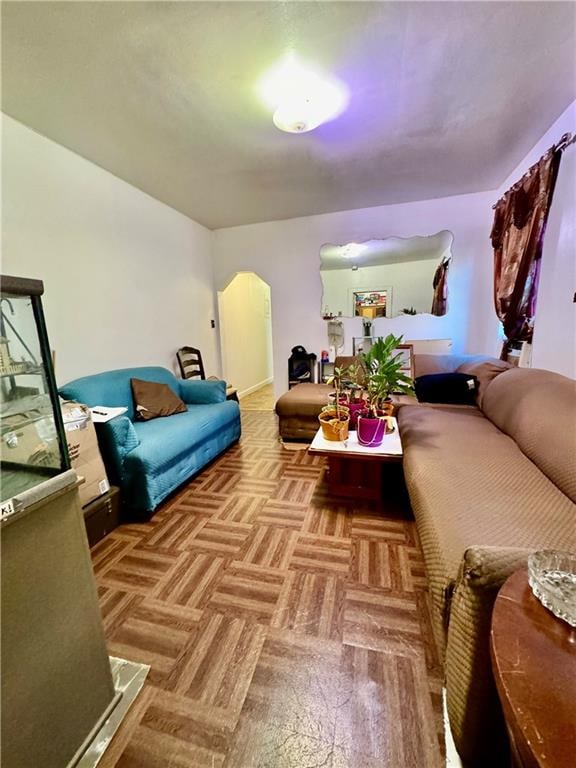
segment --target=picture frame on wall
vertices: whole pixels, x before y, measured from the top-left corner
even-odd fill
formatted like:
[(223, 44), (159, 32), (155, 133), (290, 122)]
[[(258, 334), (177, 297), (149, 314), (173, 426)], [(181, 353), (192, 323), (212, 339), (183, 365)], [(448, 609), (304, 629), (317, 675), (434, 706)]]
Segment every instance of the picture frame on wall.
[(399, 344), (396, 350), (402, 355), (402, 366), (401, 371), (406, 375), (414, 379), (414, 363), (413, 344)]
[(353, 307), (353, 317), (361, 317), (372, 320), (378, 317), (386, 317), (390, 316), (391, 291), (387, 288), (383, 288), (380, 290), (368, 290), (356, 289), (352, 291)]

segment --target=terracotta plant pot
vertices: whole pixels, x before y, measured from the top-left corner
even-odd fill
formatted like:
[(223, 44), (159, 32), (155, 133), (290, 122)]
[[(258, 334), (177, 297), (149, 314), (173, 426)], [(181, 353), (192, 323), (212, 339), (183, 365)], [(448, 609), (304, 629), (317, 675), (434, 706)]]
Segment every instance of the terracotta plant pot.
[(320, 422), (324, 439), (331, 441), (343, 441), (347, 439), (349, 435), (349, 425), (350, 417), (347, 409), (341, 409), (339, 420), (336, 419), (335, 410), (323, 411), (318, 417)]
[(387, 430), (387, 417), (383, 416), (375, 418), (359, 414), (357, 418), (357, 436), (359, 444), (369, 447), (377, 447), (381, 445)]
[(394, 404), (391, 400), (387, 400), (382, 403), (382, 407), (381, 409), (383, 414), (387, 416), (393, 416), (395, 408)]

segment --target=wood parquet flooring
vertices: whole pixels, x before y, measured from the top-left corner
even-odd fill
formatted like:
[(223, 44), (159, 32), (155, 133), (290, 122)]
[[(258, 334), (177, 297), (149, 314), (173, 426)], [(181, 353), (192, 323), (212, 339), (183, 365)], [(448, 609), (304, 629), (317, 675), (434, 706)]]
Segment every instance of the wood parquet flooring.
[(102, 768), (439, 768), (443, 762), (441, 674), (431, 630), (424, 567), (414, 525), (404, 499), (391, 493), (382, 511), (369, 503), (331, 497), (326, 486), (324, 460), (301, 451), (285, 451), (277, 440), (276, 416), (271, 412), (243, 412), (243, 438), (164, 505), (148, 523), (122, 525), (93, 549), (92, 553), (109, 653), (152, 666), (147, 683), (100, 763)]
[(241, 398), (240, 403), (241, 410), (271, 411), (274, 409), (276, 399), (274, 393), (274, 387), (273, 382), (264, 386), (252, 393)]

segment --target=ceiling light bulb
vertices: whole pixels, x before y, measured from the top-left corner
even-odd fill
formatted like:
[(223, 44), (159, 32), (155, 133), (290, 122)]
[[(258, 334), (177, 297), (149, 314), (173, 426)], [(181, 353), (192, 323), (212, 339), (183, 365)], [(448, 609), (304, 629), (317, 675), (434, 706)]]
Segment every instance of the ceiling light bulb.
[(278, 107), (281, 102), (289, 100), (303, 88), (306, 82), (307, 74), (303, 66), (296, 58), (295, 54), (291, 53), (287, 55), (261, 78), (258, 88), (263, 101), (269, 108), (274, 109)]
[(348, 104), (349, 94), (345, 85), (332, 76), (324, 76), (301, 64), (292, 53), (262, 78), (259, 88), (262, 99), (268, 107), (274, 109), (273, 122), (281, 130), (294, 133), (300, 133), (312, 130), (323, 123), (333, 119), (343, 112)]
[(279, 129), (286, 132), (297, 133), (307, 132), (319, 126), (324, 121), (324, 116), (321, 108), (311, 100), (307, 98), (295, 99), (280, 104), (273, 114), (273, 122)]

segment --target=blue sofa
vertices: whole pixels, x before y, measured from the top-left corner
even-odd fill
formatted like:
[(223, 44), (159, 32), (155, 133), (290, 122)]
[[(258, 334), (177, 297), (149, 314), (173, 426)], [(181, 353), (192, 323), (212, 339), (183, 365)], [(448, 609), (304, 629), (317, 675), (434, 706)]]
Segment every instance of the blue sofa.
[[(239, 403), (226, 400), (226, 386), (224, 381), (198, 381), (178, 380), (169, 370), (159, 367), (144, 367), (110, 371), (78, 379), (61, 387), (59, 393), (64, 399), (80, 402), (89, 406), (126, 407), (127, 413), (97, 427), (103, 457), (111, 482), (120, 486), (125, 507), (135, 513), (151, 513), (175, 489), (185, 482), (238, 439), (241, 433)], [(187, 412), (145, 421), (136, 421), (130, 378), (135, 378), (167, 384), (187, 405)]]

